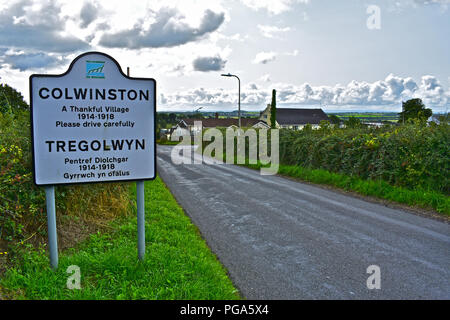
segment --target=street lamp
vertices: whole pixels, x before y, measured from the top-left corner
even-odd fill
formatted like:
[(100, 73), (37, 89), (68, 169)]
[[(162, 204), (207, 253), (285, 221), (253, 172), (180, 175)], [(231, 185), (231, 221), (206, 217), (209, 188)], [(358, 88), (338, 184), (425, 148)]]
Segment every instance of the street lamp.
[(221, 74), (221, 76), (228, 77), (234, 77), (238, 79), (238, 123), (240, 129), (241, 127), (241, 121), (240, 104), (240, 80), (238, 76), (229, 73), (227, 74)]

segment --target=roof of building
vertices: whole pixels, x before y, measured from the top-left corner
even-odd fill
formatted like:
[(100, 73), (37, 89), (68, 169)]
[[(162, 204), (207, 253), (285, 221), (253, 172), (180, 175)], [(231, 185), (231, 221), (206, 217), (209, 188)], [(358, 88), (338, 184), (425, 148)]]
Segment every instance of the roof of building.
[[(230, 118), (209, 118), (205, 119), (181, 119), (180, 124), (183, 122), (190, 126), (194, 125), (194, 121), (201, 121), (204, 128), (227, 127), (229, 127), (233, 125), (237, 127), (238, 125), (238, 119)], [(265, 122), (257, 118), (241, 118), (241, 127), (251, 127), (259, 122)]]
[(322, 109), (304, 109), (282, 108), (276, 108), (276, 120), (279, 125), (292, 125), (315, 124), (319, 124), (323, 120), (329, 120), (328, 116), (324, 112)]

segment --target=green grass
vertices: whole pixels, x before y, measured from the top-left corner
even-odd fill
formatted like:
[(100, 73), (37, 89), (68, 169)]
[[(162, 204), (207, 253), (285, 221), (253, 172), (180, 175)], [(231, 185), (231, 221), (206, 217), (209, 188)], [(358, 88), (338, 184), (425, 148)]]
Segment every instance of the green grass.
[[(45, 250), (27, 250), (15, 267), (6, 272), (0, 284), (12, 298), (19, 299), (240, 299), (239, 295), (227, 275), (226, 271), (207, 246), (199, 234), (198, 230), (184, 213), (159, 177), (153, 181), (146, 182), (146, 254), (144, 262), (137, 261), (137, 235), (136, 216), (115, 221), (110, 225), (114, 228), (109, 233), (95, 234), (75, 248), (60, 253), (59, 267), (56, 272), (50, 269), (48, 256)], [(81, 270), (81, 290), (69, 290), (66, 286), (68, 275), (65, 270), (71, 265), (78, 265)], [(131, 191), (135, 199), (135, 186)]]
[[(450, 215), (450, 197), (438, 192), (418, 189), (412, 190), (396, 186), (393, 186), (386, 182), (381, 180), (369, 180), (362, 179), (356, 176), (352, 176), (336, 173), (321, 169), (311, 169), (298, 166), (284, 165), (280, 165), (278, 173), (279, 174), (295, 178), (314, 183), (329, 185), (348, 191), (353, 191), (366, 196), (371, 196), (396, 202), (412, 206), (416, 206), (427, 209), (433, 209), (442, 214)], [(253, 169), (257, 169), (261, 168), (261, 164), (247, 164), (244, 165)]]

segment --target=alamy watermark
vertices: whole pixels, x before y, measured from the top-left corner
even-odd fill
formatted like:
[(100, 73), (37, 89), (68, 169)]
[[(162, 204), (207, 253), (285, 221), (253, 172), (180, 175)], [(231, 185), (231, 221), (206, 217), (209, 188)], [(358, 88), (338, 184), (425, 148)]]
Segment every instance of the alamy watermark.
[[(202, 131), (202, 121), (194, 121), (194, 128), (200, 128), (192, 131), (186, 129), (177, 134), (172, 134), (171, 141), (180, 141), (181, 137), (181, 142), (173, 148), (171, 155), (171, 159), (174, 164), (214, 164), (223, 163), (225, 157), (226, 164), (245, 164), (247, 160), (249, 164), (257, 164), (258, 162), (262, 165), (260, 171), (261, 175), (274, 175), (278, 173), (279, 165), (279, 129), (259, 129), (249, 128), (245, 130), (239, 129), (227, 128), (225, 132), (225, 138), (222, 130), (215, 128), (210, 128)], [(193, 155), (192, 140), (197, 149)], [(204, 149), (203, 142), (208, 142)]]
[(369, 30), (377, 30), (381, 29), (381, 10), (379, 6), (375, 5), (369, 5), (366, 10), (366, 13), (370, 15), (369, 16), (366, 21), (366, 25)]
[(381, 289), (381, 270), (379, 266), (377, 265), (370, 265), (367, 269), (366, 273), (371, 274), (368, 278), (366, 282), (367, 288), (370, 290), (377, 289)]
[(71, 290), (76, 289), (81, 289), (81, 271), (79, 266), (75, 265), (72, 265), (67, 268), (66, 273), (71, 274), (67, 279), (67, 283), (66, 281), (67, 288)]

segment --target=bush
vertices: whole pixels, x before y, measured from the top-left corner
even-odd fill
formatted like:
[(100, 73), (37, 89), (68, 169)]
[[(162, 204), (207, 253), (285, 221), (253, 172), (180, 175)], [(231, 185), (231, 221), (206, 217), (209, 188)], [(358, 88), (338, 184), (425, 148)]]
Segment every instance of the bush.
[(418, 188), (437, 191), (449, 194), (449, 177), (448, 173), (450, 160), (450, 132), (448, 124), (434, 125), (427, 126), (419, 122), (413, 122), (400, 126), (387, 126), (380, 128), (328, 128), (324, 130), (304, 130), (300, 131), (280, 130), (280, 163), (288, 165), (295, 165), (315, 169), (324, 169), (334, 172), (358, 176), (364, 179), (383, 180), (393, 185), (406, 187), (411, 189)]
[[(23, 107), (14, 109), (10, 106), (0, 108), (0, 119), (0, 244), (5, 243), (10, 248), (36, 235), (45, 240), (46, 230), (45, 194), (42, 188), (35, 186), (33, 181), (30, 124), (30, 109)], [(100, 224), (106, 219), (126, 213), (129, 206), (129, 184), (113, 183), (103, 184), (62, 186), (57, 188), (56, 199), (56, 205), (58, 221), (60, 222), (62, 217), (67, 216), (82, 218), (89, 223), (98, 220)]]

